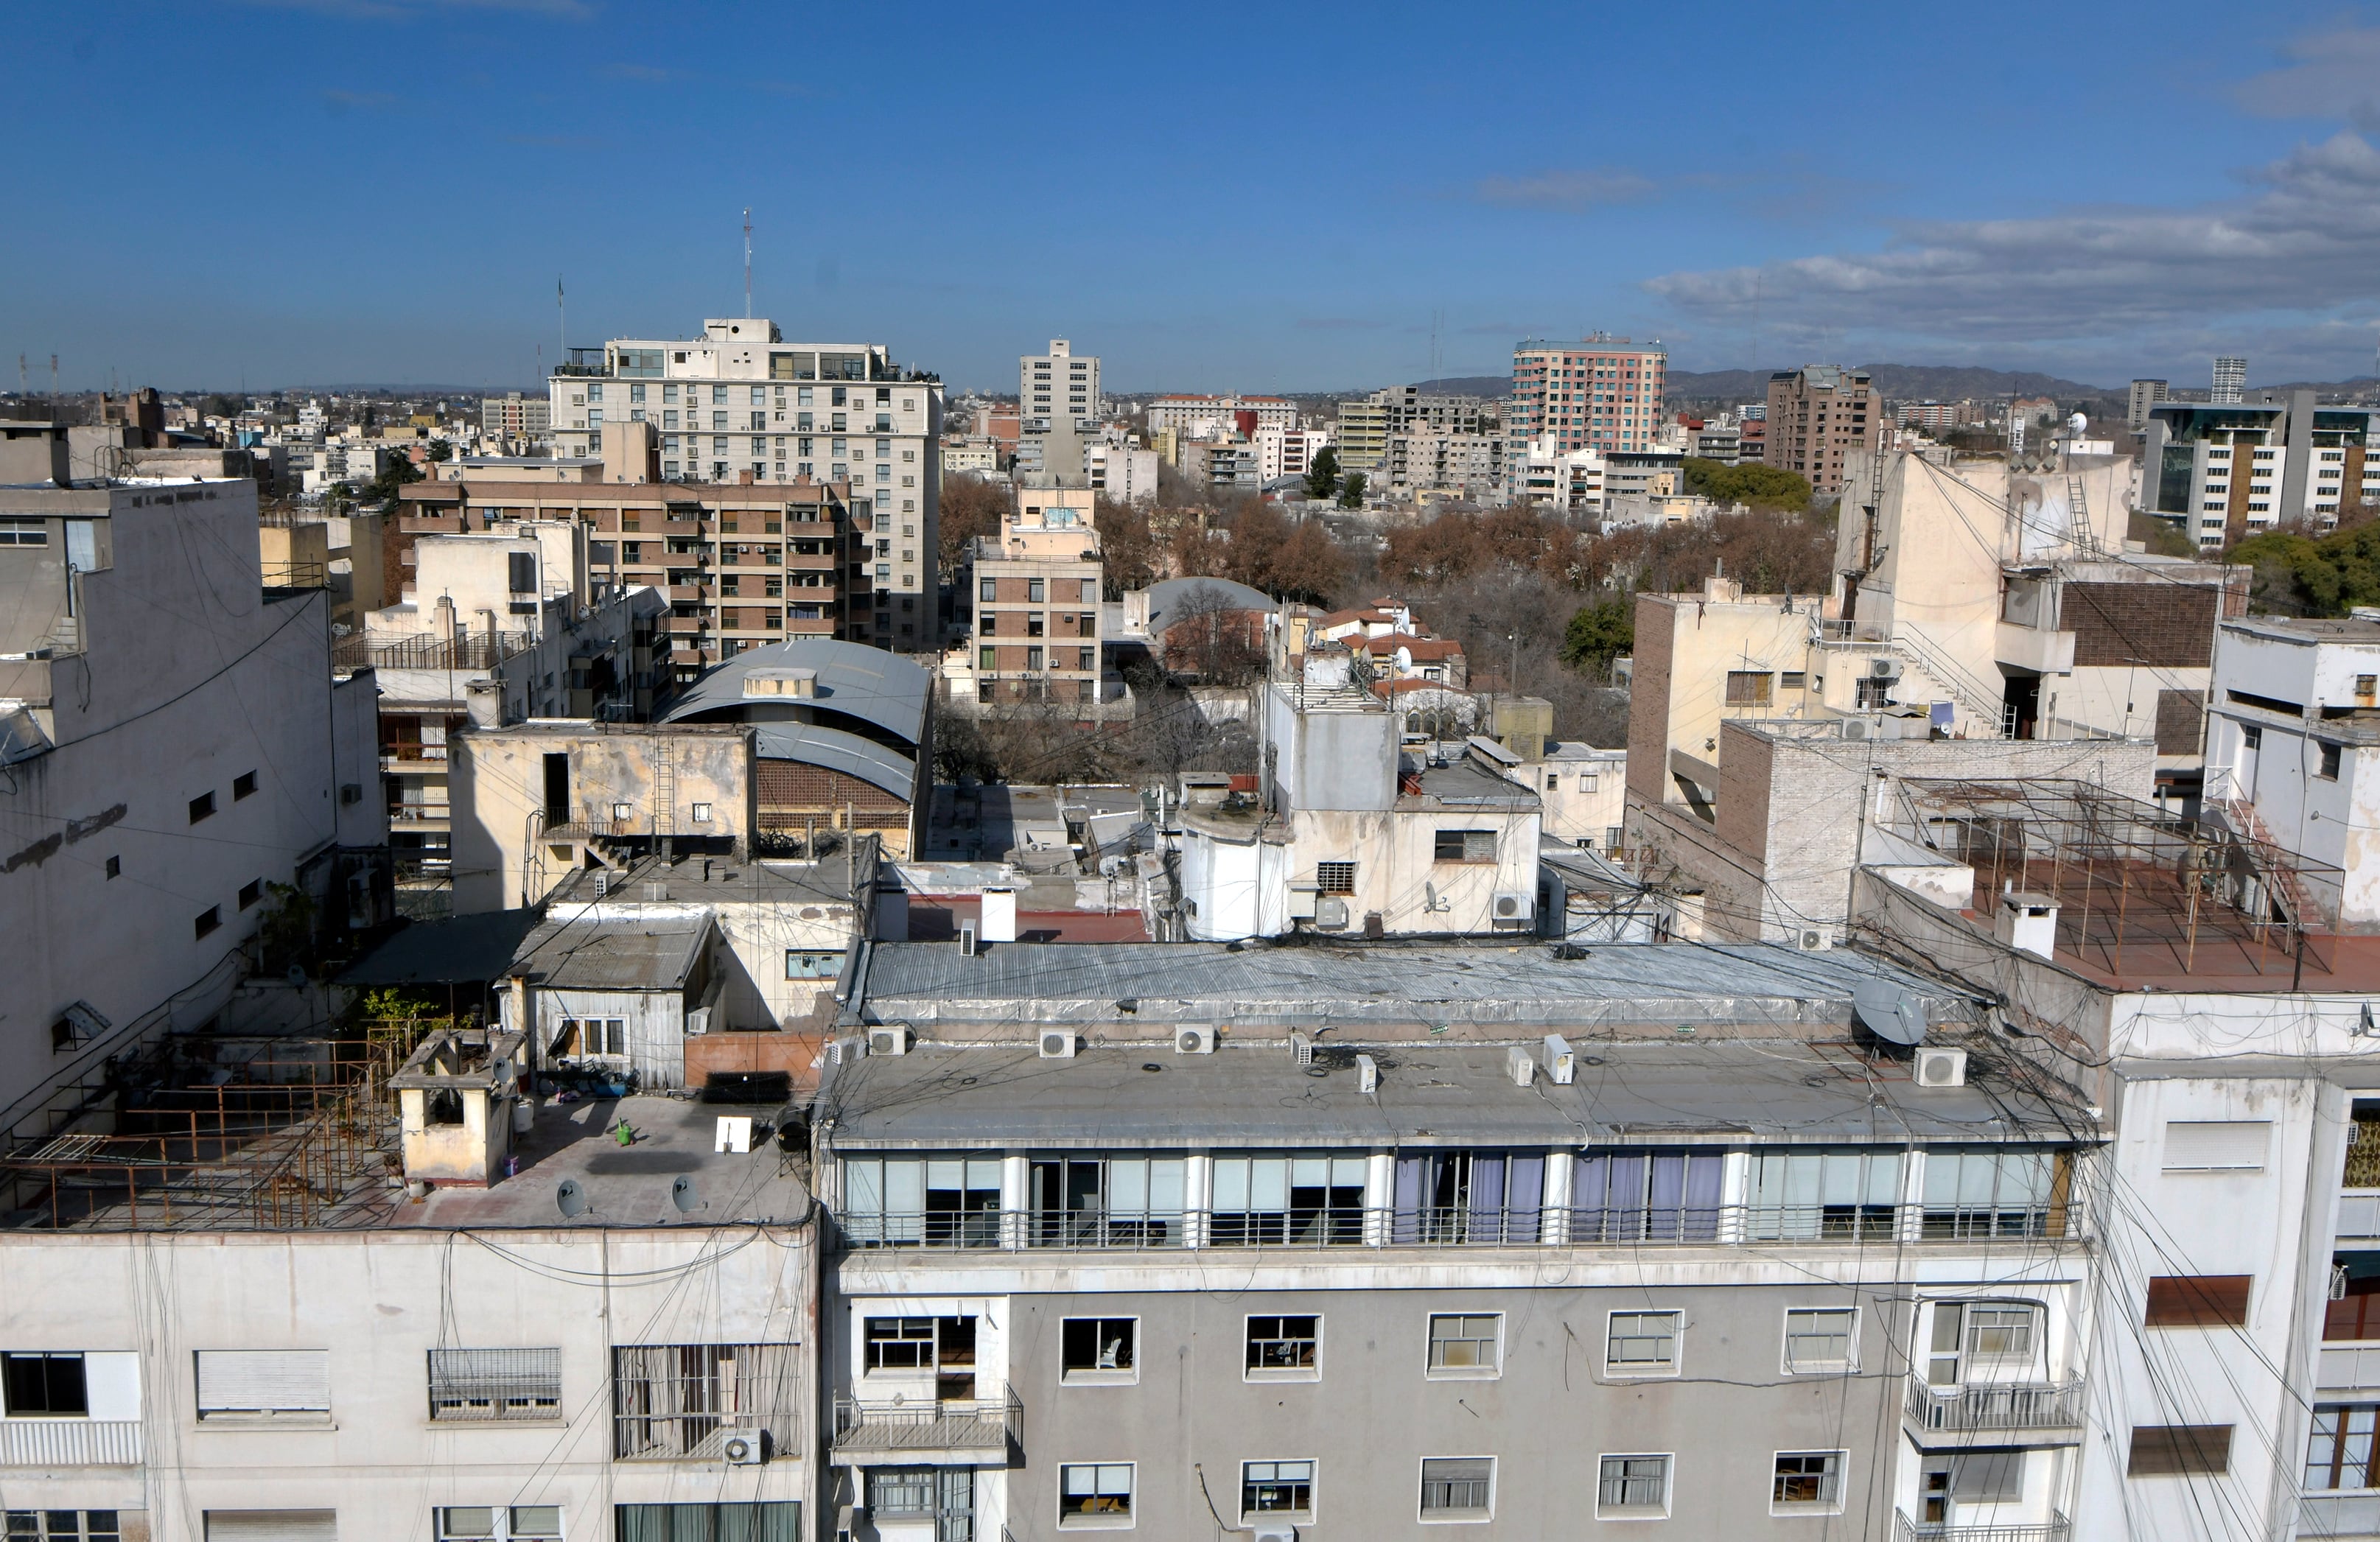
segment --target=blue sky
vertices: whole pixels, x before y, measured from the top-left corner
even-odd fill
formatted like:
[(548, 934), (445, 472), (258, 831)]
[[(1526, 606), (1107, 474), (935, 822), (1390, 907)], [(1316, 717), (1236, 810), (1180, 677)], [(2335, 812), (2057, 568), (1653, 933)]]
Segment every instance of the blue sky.
[(623, 0), (350, 0), (111, 6), (17, 7), (0, 67), (10, 230), (0, 245), (0, 358), (59, 356), (67, 384), (532, 383), (556, 347), (555, 278), (567, 285), (570, 343), (685, 332), (742, 309), (741, 210), (753, 209), (756, 310), (806, 337), (875, 340), (959, 386), (1013, 387), (1014, 357), (1058, 334), (1103, 356), (1112, 389), (1324, 390), (1507, 369), (1514, 339), (1597, 329), (1665, 340), (1679, 369), (1769, 367), (1818, 358), (2027, 367), (2111, 384), (2140, 372), (2198, 382), (2213, 352), (2245, 351), (2252, 382), (2370, 373), (2380, 321), (2380, 13), (2288, 5), (1889, 6), (1356, 6), (1289, 7), (629, 5)]

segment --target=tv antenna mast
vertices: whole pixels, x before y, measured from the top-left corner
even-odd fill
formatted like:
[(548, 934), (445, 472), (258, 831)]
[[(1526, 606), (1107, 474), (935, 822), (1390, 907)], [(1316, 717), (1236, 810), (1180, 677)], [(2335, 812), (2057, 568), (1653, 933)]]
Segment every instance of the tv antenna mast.
[(752, 256), (750, 211), (747, 207), (744, 212), (743, 232), (744, 236), (744, 264), (745, 316), (747, 320), (752, 318)]

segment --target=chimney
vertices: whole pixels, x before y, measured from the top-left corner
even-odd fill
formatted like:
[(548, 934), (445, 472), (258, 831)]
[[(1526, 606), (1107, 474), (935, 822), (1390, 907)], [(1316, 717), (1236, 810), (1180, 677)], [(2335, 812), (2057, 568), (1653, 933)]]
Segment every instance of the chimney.
[(2041, 893), (2010, 890), (2002, 893), (1994, 929), (1998, 939), (2016, 950), (2046, 959), (2053, 957), (2058, 906), (2052, 897)]

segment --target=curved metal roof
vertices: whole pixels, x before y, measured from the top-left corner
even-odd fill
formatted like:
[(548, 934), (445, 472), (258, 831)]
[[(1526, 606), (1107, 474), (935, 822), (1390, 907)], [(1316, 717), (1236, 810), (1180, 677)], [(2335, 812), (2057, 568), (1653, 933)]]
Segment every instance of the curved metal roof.
[(914, 801), (917, 791), (915, 759), (851, 733), (814, 723), (782, 722), (754, 724), (758, 755), (764, 759), (790, 760), (840, 771), (867, 782), (905, 801)]
[[(865, 645), (823, 638), (796, 638), (740, 652), (704, 674), (664, 715), (665, 722), (784, 722), (794, 709), (847, 715), (892, 733), (914, 745), (920, 738), (933, 678), (929, 672), (905, 657)], [(807, 669), (815, 672), (815, 697), (745, 696), (744, 677), (755, 670)]]
[(1149, 587), (1149, 628), (1151, 635), (1161, 634), (1169, 624), (1169, 613), (1190, 598), (1195, 590), (1212, 590), (1226, 609), (1250, 611), (1271, 612), (1277, 608), (1277, 601), (1249, 586), (1225, 578), (1210, 577), (1193, 577), (1163, 580)]

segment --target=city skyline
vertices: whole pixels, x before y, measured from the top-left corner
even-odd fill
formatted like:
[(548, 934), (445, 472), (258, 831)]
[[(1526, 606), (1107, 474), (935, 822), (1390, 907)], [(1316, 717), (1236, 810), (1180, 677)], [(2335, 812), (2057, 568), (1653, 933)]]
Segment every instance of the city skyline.
[[(1286, 18), (1253, 53), (1222, 33), (1084, 13), (941, 18), (929, 33), (860, 18), (647, 14), (583, 0), (305, 0), (212, 8), (201, 28), (110, 28), (105, 8), (22, 17), (6, 72), (22, 206), (41, 210), (0, 257), (0, 354), (24, 354), (36, 387), (57, 353), (62, 385), (532, 387), (563, 346), (676, 333), (744, 310), (744, 210), (755, 227), (753, 311), (805, 334), (870, 338), (960, 389), (1003, 389), (1020, 350), (1061, 335), (1108, 359), (1109, 390), (1341, 391), (1393, 380), (1507, 372), (1514, 343), (1604, 330), (1663, 345), (1681, 371), (1892, 360), (2028, 369), (2112, 385), (2136, 373), (2195, 381), (2216, 354), (2245, 354), (2251, 383), (2363, 373), (2380, 317), (2380, 277), (2366, 260), (2380, 166), (2367, 74), (2380, 43), (2368, 14), (2279, 6), (2257, 43), (2210, 63), (2189, 6), (2121, 55), (2039, 40), (2087, 35), (2070, 13), (2036, 9), (1976, 36), (1919, 15), (1884, 33), (1847, 10), (1763, 45), (1679, 54), (1670, 19), (1483, 12), (1459, 32), (1417, 10)], [(1588, 50), (1609, 63), (1548, 109), (1532, 108), (1515, 62)], [(1944, 58), (1993, 111), (1945, 112)]]

